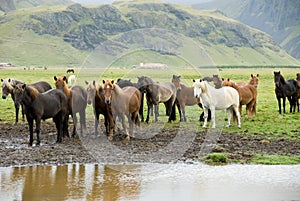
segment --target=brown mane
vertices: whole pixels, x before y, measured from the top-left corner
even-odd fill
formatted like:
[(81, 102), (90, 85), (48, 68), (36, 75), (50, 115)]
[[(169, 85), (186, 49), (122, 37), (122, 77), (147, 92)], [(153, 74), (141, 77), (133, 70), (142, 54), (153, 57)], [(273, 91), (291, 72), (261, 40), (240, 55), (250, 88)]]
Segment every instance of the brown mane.
[(29, 95), (33, 101), (34, 100), (39, 96), (39, 93), (37, 89), (31, 86), (28, 86), (26, 87), (29, 93)]

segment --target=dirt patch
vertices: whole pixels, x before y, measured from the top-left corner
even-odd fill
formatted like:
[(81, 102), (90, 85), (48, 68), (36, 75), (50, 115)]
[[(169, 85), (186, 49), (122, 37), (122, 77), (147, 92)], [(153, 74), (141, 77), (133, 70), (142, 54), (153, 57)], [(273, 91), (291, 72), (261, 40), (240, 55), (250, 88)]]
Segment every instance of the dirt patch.
[(253, 135), (226, 133), (215, 131), (198, 131), (179, 126), (167, 126), (158, 123), (143, 127), (137, 135), (128, 142), (123, 137), (117, 129), (116, 136), (112, 142), (108, 141), (106, 136), (102, 133), (96, 137), (93, 133), (83, 136), (79, 139), (65, 138), (61, 144), (55, 143), (56, 139), (56, 133), (54, 125), (50, 120), (42, 123), (41, 145), (38, 147), (28, 147), (29, 136), (27, 123), (12, 125), (12, 123), (0, 123), (0, 167), (26, 165), (56, 165), (72, 163), (131, 163), (136, 163), (161, 162), (166, 163), (182, 161), (188, 162), (199, 161), (199, 158), (211, 152), (225, 152), (229, 153), (229, 162), (236, 161), (249, 162), (255, 154), (273, 154), (293, 156), (294, 155), (300, 155), (300, 140), (288, 140), (283, 138), (277, 139), (268, 139), (263, 135)]

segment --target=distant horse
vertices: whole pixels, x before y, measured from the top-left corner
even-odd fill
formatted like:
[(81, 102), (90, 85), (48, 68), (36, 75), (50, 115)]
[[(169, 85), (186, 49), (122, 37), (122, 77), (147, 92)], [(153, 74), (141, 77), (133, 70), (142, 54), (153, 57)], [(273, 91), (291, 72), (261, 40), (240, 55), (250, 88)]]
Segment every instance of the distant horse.
[[(127, 80), (119, 78), (119, 80), (118, 78), (116, 84), (122, 88), (129, 86), (133, 86), (137, 88), (138, 89), (139, 89), (137, 83), (131, 82), (131, 80)], [(144, 122), (143, 108), (144, 104), (144, 93), (145, 92), (141, 91), (142, 94), (140, 107), (139, 113), (141, 120), (141, 122)]]
[(224, 79), (223, 83), (222, 81), (222, 86), (228, 86), (232, 87), (237, 90), (239, 94), (240, 100), (239, 111), (241, 115), (242, 113), (242, 105), (246, 105), (246, 112), (248, 119), (251, 119), (252, 115), (256, 115), (256, 106), (257, 94), (257, 90), (254, 86), (247, 83), (247, 84), (241, 83), (243, 84), (238, 84), (234, 82), (228, 78), (229, 79)]
[(25, 112), (29, 127), (30, 136), (29, 145), (32, 146), (33, 142), (33, 125), (35, 120), (36, 125), (37, 141), (37, 145), (41, 144), (40, 143), (40, 136), (39, 138), (41, 120), (46, 120), (44, 119), (52, 118), (55, 123), (57, 131), (57, 142), (62, 142), (62, 135), (64, 128), (67, 128), (67, 123), (66, 118), (68, 110), (68, 103), (67, 98), (65, 94), (59, 90), (53, 89), (43, 93), (39, 93), (33, 86), (29, 86), (23, 83), (18, 85), (14, 86), (14, 91), (15, 101), (20, 104), (20, 103), (24, 104), (25, 108)]
[(237, 90), (231, 87), (223, 87), (219, 89), (216, 89), (210, 85), (209, 85), (207, 81), (202, 81), (204, 80), (196, 79), (198, 80), (193, 80), (194, 94), (195, 98), (201, 98), (201, 100), (203, 107), (205, 115), (204, 114), (205, 118), (203, 127), (205, 128), (207, 125), (208, 109), (210, 109), (211, 110), (212, 128), (215, 128), (215, 110), (221, 110), (226, 109), (226, 110), (228, 114), (228, 120), (227, 127), (231, 126), (230, 125), (231, 117), (231, 113), (236, 116), (233, 116), (234, 118), (237, 117), (238, 123), (238, 127), (241, 128), (240, 114), (238, 109), (239, 105), (239, 94)]
[(94, 120), (95, 135), (99, 134), (98, 133), (99, 116), (101, 113), (104, 117), (104, 123), (106, 131), (106, 135), (110, 134), (109, 133), (113, 134), (114, 124), (114, 122), (110, 105), (107, 105), (105, 102), (103, 87), (98, 84), (97, 85), (95, 81), (88, 83), (90, 82), (84, 81), (87, 85), (87, 90), (86, 88), (87, 94), (87, 104), (92, 104), (92, 105), (94, 109), (95, 122)]
[(288, 98), (290, 105), (290, 112), (295, 112), (297, 96), (298, 92), (297, 90), (298, 86), (297, 85), (297, 81), (293, 79), (285, 80), (283, 76), (280, 73), (280, 71), (276, 72), (274, 71), (275, 92), (278, 103), (279, 111), (280, 115), (281, 113), (281, 99), (283, 99), (283, 111), (285, 114), (285, 107), (286, 97)]
[(161, 103), (165, 103), (166, 109), (169, 116), (168, 122), (172, 122), (171, 121), (176, 119), (175, 111), (175, 107), (176, 95), (177, 91), (175, 86), (174, 84), (170, 82), (160, 83), (154, 82), (151, 78), (144, 76), (140, 76), (142, 77), (138, 77), (138, 85), (140, 89), (140, 90), (145, 91), (149, 100), (146, 101), (149, 102), (149, 103), (146, 121), (148, 124), (149, 120), (149, 116), (151, 105), (154, 105), (154, 109), (155, 121), (156, 123), (158, 120), (158, 104)]
[[(123, 129), (126, 135), (126, 137), (129, 141), (131, 135), (132, 137), (133, 135), (133, 125), (134, 123), (138, 125), (139, 125), (139, 112), (141, 101), (141, 93), (137, 88), (130, 86), (122, 88), (115, 84), (113, 80), (103, 80), (103, 82), (104, 86), (103, 86), (105, 101), (106, 104), (111, 105), (112, 113), (115, 119), (117, 115), (120, 119), (121, 118)], [(125, 122), (125, 116), (127, 116), (129, 124), (129, 133), (128, 133)], [(111, 140), (114, 138), (110, 132), (109, 139)]]
[[(180, 117), (180, 121), (182, 122), (186, 122), (185, 107), (186, 106), (192, 106), (196, 104), (201, 108), (202, 108), (202, 104), (194, 96), (194, 88), (192, 87), (188, 87), (183, 84), (181, 84), (181, 79), (180, 81), (181, 76), (179, 76), (173, 75), (172, 80), (172, 82), (175, 86), (177, 90), (176, 97), (176, 102), (175, 102), (179, 111)], [(210, 111), (209, 113), (209, 120), (210, 118)]]
[(83, 87), (76, 85), (75, 85), (70, 88), (68, 88), (67, 83), (67, 76), (59, 77), (54, 76), (55, 84), (56, 88), (61, 90), (67, 95), (68, 99), (68, 110), (70, 115), (72, 116), (74, 125), (73, 126), (73, 130), (72, 137), (75, 137), (76, 134), (77, 118), (76, 114), (79, 113), (80, 118), (80, 122), (81, 134), (83, 133), (83, 129), (86, 129), (86, 115), (85, 111), (87, 104), (87, 93)]
[(70, 75), (67, 79), (67, 84), (71, 86), (73, 86), (75, 84), (76, 80), (76, 76), (74, 75)]
[(70, 69), (67, 69), (66, 73), (74, 73), (75, 72), (73, 68), (68, 68)]
[[(1, 79), (2, 83), (2, 98), (5, 99), (10, 93), (14, 102), (15, 110), (15, 126), (18, 122), (19, 111), (20, 103), (15, 103), (15, 98), (13, 92), (14, 86), (18, 85), (16, 84), (21, 84), (24, 82), (15, 79), (13, 78), (8, 78), (4, 79)], [(40, 93), (43, 92), (47, 91), (52, 88), (50, 84), (46, 82), (42, 81), (40, 81), (29, 85), (35, 87)], [(22, 121), (24, 121), (24, 113), (23, 106), (21, 103), (22, 113)]]
[(258, 86), (259, 78), (259, 74), (255, 75), (251, 74), (251, 76), (249, 82), (238, 82), (237, 84), (241, 86), (243, 85), (247, 85), (249, 84), (255, 87), (256, 89)]

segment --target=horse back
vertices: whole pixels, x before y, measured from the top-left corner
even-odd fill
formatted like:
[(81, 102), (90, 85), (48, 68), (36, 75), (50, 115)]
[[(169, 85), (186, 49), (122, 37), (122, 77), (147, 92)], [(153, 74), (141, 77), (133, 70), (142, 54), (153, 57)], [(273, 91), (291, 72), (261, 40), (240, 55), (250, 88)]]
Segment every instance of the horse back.
[(181, 89), (179, 92), (178, 90), (176, 94), (177, 100), (180, 102), (178, 103), (184, 102), (186, 106), (187, 105), (189, 106), (194, 105), (198, 103), (196, 98), (194, 96), (194, 88), (192, 87), (188, 87), (183, 84), (181, 84)]
[(48, 82), (42, 81), (38, 81), (40, 82), (36, 82), (32, 84), (29, 85), (32, 86), (35, 88), (41, 93), (45, 92), (53, 88), (51, 86)]
[(131, 86), (127, 86), (127, 87), (122, 88), (124, 95), (124, 101), (127, 102), (128, 102), (129, 110), (130, 114), (132, 112), (138, 111), (140, 107), (141, 101), (142, 96), (140, 90), (139, 90), (135, 87)]

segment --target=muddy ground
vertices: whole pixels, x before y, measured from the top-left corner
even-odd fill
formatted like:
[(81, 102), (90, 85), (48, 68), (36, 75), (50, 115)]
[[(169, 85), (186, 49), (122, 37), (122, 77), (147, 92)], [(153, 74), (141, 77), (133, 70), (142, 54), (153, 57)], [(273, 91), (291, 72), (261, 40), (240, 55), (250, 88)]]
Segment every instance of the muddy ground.
[[(225, 152), (229, 153), (229, 162), (249, 163), (255, 154), (275, 154), (292, 156), (295, 155), (300, 155), (300, 140), (289, 140), (282, 138), (270, 139), (265, 135), (261, 134), (251, 135), (244, 134), (228, 133), (217, 130), (198, 131), (195, 129), (182, 125), (171, 126), (163, 123), (159, 123), (148, 125), (142, 125), (142, 127), (130, 141), (126, 141), (118, 128), (113, 141), (108, 141), (101, 128), (99, 135), (96, 136), (92, 131), (85, 132), (90, 133), (76, 139), (72, 138), (65, 138), (62, 143), (56, 144), (56, 133), (54, 125), (51, 120), (42, 123), (41, 134), (41, 146), (28, 147), (29, 136), (27, 123), (20, 123), (16, 125), (0, 122), (0, 167), (27, 165), (59, 165), (71, 163), (100, 163), (104, 164), (111, 163), (117, 164), (132, 163), (146, 163), (153, 162), (158, 163), (193, 162), (198, 161), (207, 154), (213, 152)], [(91, 123), (88, 130), (92, 130), (93, 127)]]

